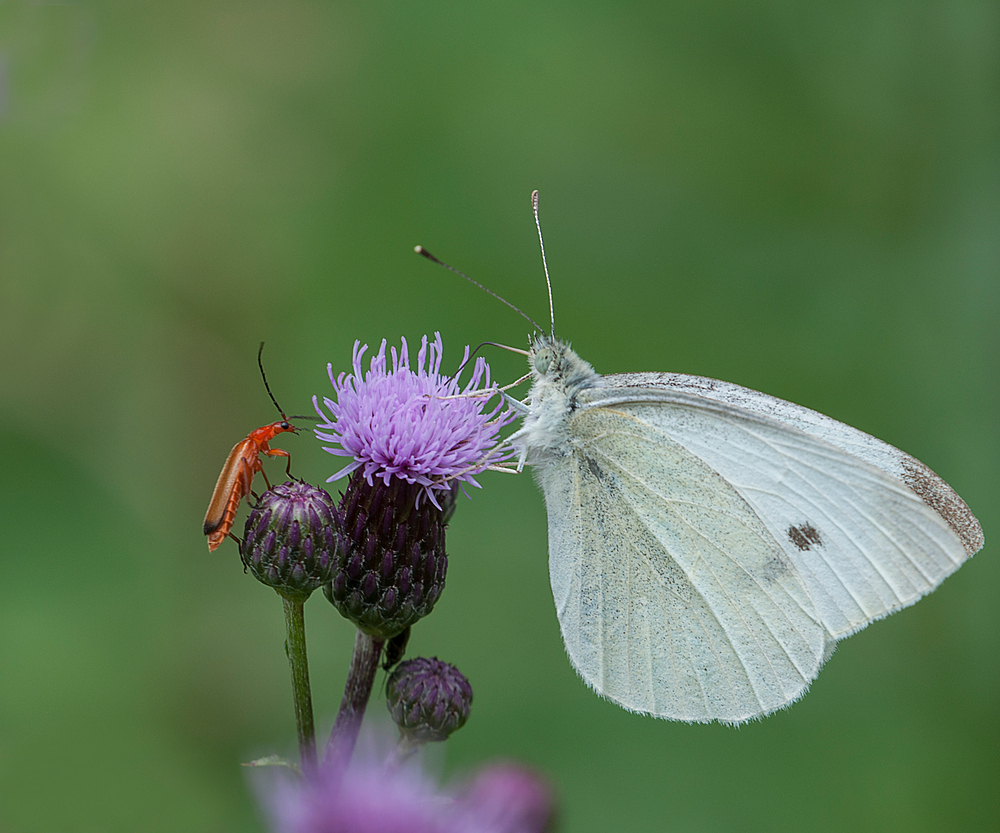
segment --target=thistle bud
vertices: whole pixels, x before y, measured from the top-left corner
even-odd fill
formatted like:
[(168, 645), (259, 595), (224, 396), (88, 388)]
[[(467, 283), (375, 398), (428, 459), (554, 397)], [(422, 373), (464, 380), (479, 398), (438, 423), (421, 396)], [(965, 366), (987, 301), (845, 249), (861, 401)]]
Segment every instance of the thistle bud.
[(317, 588), (331, 581), (334, 573), (339, 536), (338, 529), (342, 528), (339, 513), (330, 495), (324, 490), (300, 481), (290, 481), (265, 491), (247, 518), (241, 556), (244, 564), (257, 579), (287, 597), (306, 598)]
[(369, 484), (360, 472), (354, 472), (341, 503), (345, 533), (332, 582), (324, 587), (324, 593), (340, 613), (369, 635), (386, 639), (396, 636), (432, 610), (444, 587), (447, 569), (444, 512), (427, 498), (424, 488), (395, 477)]
[(437, 659), (417, 658), (400, 663), (386, 682), (387, 702), (391, 717), (399, 727), (402, 735), (417, 742), (444, 741), (452, 733), (464, 725), (469, 715), (473, 694), (471, 686), (465, 676), (453, 666)]

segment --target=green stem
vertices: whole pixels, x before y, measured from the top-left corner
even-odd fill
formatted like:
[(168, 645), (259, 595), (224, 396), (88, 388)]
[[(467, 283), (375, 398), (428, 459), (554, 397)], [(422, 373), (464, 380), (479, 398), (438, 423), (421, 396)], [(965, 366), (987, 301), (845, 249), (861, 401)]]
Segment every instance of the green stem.
[(304, 599), (282, 596), (286, 631), (286, 640), (285, 647), (291, 670), (293, 697), (302, 769), (304, 773), (315, 772), (317, 763), (314, 726), (305, 638), (304, 607)]
[(372, 637), (358, 630), (356, 636), (353, 654), (342, 701), (326, 750), (324, 763), (328, 765), (345, 766), (349, 761), (355, 746), (380, 660), (384, 639)]
[(396, 746), (395, 746), (390, 759), (393, 764), (397, 766), (403, 764), (419, 751), (426, 745), (425, 741), (418, 740), (404, 733), (401, 733)]

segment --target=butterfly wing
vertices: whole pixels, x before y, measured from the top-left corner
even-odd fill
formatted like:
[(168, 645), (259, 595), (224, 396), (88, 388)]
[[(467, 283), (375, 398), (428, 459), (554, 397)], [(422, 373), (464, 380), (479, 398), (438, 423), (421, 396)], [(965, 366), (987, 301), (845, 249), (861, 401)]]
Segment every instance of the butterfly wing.
[(604, 386), (587, 392), (590, 407), (617, 409), (624, 406), (641, 418), (650, 420), (730, 482), (761, 517), (797, 567), (831, 638), (846, 637), (874, 620), (913, 603), (932, 590), (984, 544), (980, 524), (959, 496), (928, 467), (896, 448), (865, 433), (809, 409), (735, 385), (697, 377), (662, 374), (633, 374), (604, 377)]
[(968, 555), (972, 555), (983, 547), (984, 539), (980, 524), (964, 502), (947, 483), (921, 462), (897, 448), (868, 434), (811, 409), (732, 383), (699, 376), (668, 373), (638, 373), (603, 376), (600, 382), (605, 389), (599, 397), (607, 402), (612, 397), (634, 398), (637, 391), (662, 390), (679, 394), (688, 394), (771, 418), (833, 444), (847, 453), (873, 465), (905, 484), (941, 515), (961, 539)]
[(627, 708), (673, 719), (738, 723), (783, 707), (802, 694), (839, 638), (927, 593), (968, 556), (963, 540), (942, 515), (899, 478), (838, 445), (774, 416), (661, 384), (664, 374), (609, 377), (579, 395), (577, 410), (568, 418), (568, 454), (547, 460), (538, 473), (547, 502), (550, 536), (550, 576), (564, 638), (572, 663), (592, 687)]
[(663, 434), (620, 414), (593, 408), (574, 417), (569, 426), (576, 451), (543, 468), (540, 474), (549, 520), (551, 581), (562, 632), (571, 661), (588, 684), (627, 709), (679, 720), (740, 722), (779, 708), (800, 696), (818, 672), (825, 650), (825, 633), (801, 581), (781, 549), (745, 500), (716, 472)]

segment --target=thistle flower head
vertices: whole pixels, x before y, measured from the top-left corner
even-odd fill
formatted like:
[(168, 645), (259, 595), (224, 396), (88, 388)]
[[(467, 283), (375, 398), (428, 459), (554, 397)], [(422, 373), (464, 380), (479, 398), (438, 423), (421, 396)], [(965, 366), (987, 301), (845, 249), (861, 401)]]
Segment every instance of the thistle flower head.
[(431, 612), (444, 588), (448, 562), (445, 547), (446, 510), (455, 501), (450, 491), (442, 501), (444, 509), (426, 500), (418, 507), (424, 487), (392, 477), (388, 486), (379, 481), (369, 486), (360, 471), (351, 476), (340, 505), (345, 524), (332, 581), (323, 588), (324, 594), (340, 613), (366, 633), (384, 639), (393, 638)]
[[(492, 464), (513, 454), (497, 448), (498, 431), (516, 417), (500, 398), (492, 408), (488, 404), (493, 388), (487, 363), (477, 357), (469, 382), (462, 388), (458, 377), (443, 376), (440, 371), (443, 347), (439, 332), (431, 343), (425, 335), (412, 368), (405, 338), (399, 352), (392, 346), (387, 357), (385, 340), (365, 371), (362, 364), (367, 347), (355, 342), (351, 374), (334, 375), (331, 364), (327, 368), (336, 399), (322, 398), (327, 414), (314, 396), (314, 406), (322, 421), (314, 431), (319, 440), (340, 446), (323, 448), (331, 454), (355, 458), (352, 462), (329, 478), (328, 483), (358, 469), (370, 486), (379, 477), (387, 486), (392, 477), (421, 486), (429, 500), (437, 506), (441, 492), (450, 491), (453, 480), (478, 485), (473, 477)], [(466, 346), (465, 361), (470, 356)]]
[(553, 829), (555, 822), (555, 798), (547, 780), (537, 773), (518, 764), (510, 762), (496, 762), (479, 771), (460, 795), (458, 804), (473, 816), (472, 824), (478, 823), (490, 826), (499, 833), (544, 833)]
[(294, 781), (282, 780), (269, 790), (268, 801), (274, 833), (458, 833), (457, 829), (448, 825), (443, 818), (442, 804), (445, 799), (439, 794), (436, 784), (415, 765), (391, 766), (359, 753), (345, 771), (335, 767), (323, 767), (314, 778)]
[(443, 788), (421, 769), (419, 757), (402, 762), (389, 756), (377, 756), (361, 748), (346, 769), (325, 766), (314, 777), (292, 781), (282, 778), (262, 786), (274, 833), (545, 833), (549, 830), (554, 806), (550, 790), (540, 777), (509, 763), (488, 768), (457, 790)]
[(399, 727), (402, 734), (418, 742), (442, 741), (465, 724), (469, 716), (473, 695), (472, 689), (466, 677), (454, 666), (434, 658), (418, 658), (400, 663), (388, 678), (386, 685), (387, 703), (391, 717)]
[(334, 574), (337, 557), (339, 533), (342, 523), (338, 510), (329, 494), (324, 490), (299, 481), (290, 481), (265, 491), (247, 518), (241, 556), (244, 563), (258, 580), (286, 596), (308, 597), (315, 589), (330, 582)]

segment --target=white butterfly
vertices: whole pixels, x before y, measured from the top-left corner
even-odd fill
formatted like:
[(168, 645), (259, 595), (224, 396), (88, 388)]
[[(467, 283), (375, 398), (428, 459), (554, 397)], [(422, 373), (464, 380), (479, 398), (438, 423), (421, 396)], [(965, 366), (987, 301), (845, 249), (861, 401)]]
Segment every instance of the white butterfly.
[(738, 724), (782, 708), (802, 696), (839, 640), (928, 594), (983, 545), (982, 527), (959, 496), (924, 464), (882, 441), (812, 410), (730, 383), (666, 372), (602, 376), (553, 334), (534, 338), (528, 355), (532, 381), (521, 428), (509, 439), (536, 472), (547, 505), (551, 584), (565, 646), (574, 667), (595, 691), (629, 710), (675, 720)]

